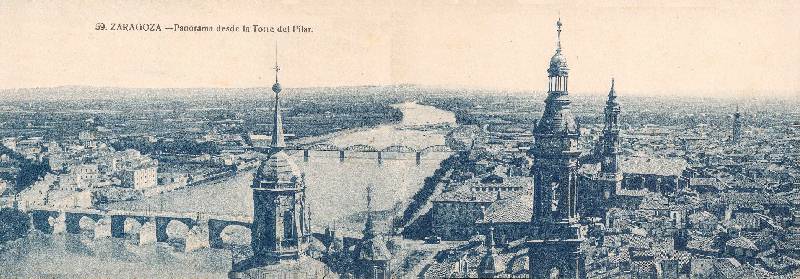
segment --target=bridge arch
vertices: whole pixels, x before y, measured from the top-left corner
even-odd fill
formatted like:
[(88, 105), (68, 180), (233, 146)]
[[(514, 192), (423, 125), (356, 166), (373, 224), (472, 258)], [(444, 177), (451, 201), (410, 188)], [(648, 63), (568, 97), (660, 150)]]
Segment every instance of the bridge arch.
[(225, 246), (250, 246), (252, 239), (251, 230), (244, 226), (233, 224), (226, 226), (221, 231), (219, 236), (222, 242), (221, 244)]
[(413, 153), (417, 152), (417, 150), (408, 146), (400, 145), (394, 145), (386, 147), (381, 151), (385, 152), (389, 152), (404, 153)]

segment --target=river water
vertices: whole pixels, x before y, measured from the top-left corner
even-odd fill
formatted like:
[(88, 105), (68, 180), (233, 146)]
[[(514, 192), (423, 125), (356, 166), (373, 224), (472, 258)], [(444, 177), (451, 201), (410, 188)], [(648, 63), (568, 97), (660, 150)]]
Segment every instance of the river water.
[[(366, 205), (366, 187), (371, 185), (373, 189), (373, 205), (375, 210), (384, 210), (408, 199), (422, 186), (424, 179), (432, 174), (449, 154), (445, 153), (426, 153), (418, 165), (414, 153), (384, 153), (380, 162), (376, 153), (346, 153), (345, 161), (339, 161), (338, 152), (320, 151), (310, 151), (310, 157), (306, 162), (299, 151), (291, 156), (306, 175), (307, 201), (311, 211), (313, 227), (318, 230), (352, 213), (364, 210)], [(224, 180), (174, 191), (140, 200), (114, 203), (107, 206), (112, 209), (145, 210), (179, 212), (196, 212), (251, 216), (253, 211), (252, 194), (250, 187), (254, 171), (248, 171)], [(364, 144), (380, 149), (396, 145), (406, 146), (419, 150), (429, 146), (445, 144), (445, 130), (423, 130), (420, 126), (446, 123), (455, 124), (454, 113), (410, 102), (394, 105), (403, 112), (403, 119), (399, 123), (380, 125), (373, 128), (348, 131), (327, 139), (327, 142), (342, 148), (353, 145)]]

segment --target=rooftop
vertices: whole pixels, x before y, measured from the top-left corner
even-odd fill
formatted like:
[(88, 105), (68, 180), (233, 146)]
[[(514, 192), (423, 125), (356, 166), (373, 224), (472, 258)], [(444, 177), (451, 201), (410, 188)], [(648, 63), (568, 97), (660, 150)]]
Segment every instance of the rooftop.
[(686, 160), (677, 158), (644, 157), (643, 157), (635, 156), (637, 157), (623, 157), (623, 161), (620, 162), (621, 169), (623, 173), (648, 174), (652, 174), (666, 176), (680, 176), (688, 165)]
[[(523, 190), (532, 188), (532, 179), (529, 177), (505, 177), (502, 182), (497, 183), (493, 182), (483, 183), (481, 178), (476, 178), (463, 182), (452, 191), (444, 192), (432, 199), (435, 202), (493, 202), (498, 199), (498, 191), (501, 199), (519, 195)], [(482, 191), (476, 191), (476, 189), (480, 189), (484, 187), (496, 188), (504, 188), (508, 190), (500, 191), (494, 190)]]

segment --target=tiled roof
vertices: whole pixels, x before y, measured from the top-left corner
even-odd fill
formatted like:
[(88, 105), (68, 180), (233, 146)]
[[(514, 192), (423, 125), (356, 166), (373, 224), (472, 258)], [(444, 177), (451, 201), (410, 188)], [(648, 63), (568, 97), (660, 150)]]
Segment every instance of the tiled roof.
[(726, 246), (728, 246), (736, 248), (741, 248), (751, 250), (757, 250), (755, 243), (751, 240), (745, 237), (741, 236), (738, 237), (730, 240), (726, 241)]
[(766, 205), (789, 205), (789, 200), (785, 196), (771, 195), (755, 192), (757, 193), (730, 192), (720, 193), (721, 202), (734, 205), (741, 206)]
[(479, 189), (483, 187), (506, 188), (510, 188), (519, 189), (519, 191), (507, 191), (509, 190), (500, 191), (500, 199), (503, 199), (516, 196), (528, 189), (532, 189), (532, 179), (529, 177), (516, 177), (512, 176), (504, 179), (502, 183), (481, 183), (479, 179), (472, 179), (464, 182), (456, 186), (454, 190), (441, 193), (433, 198), (432, 201), (437, 202), (493, 202), (497, 199), (498, 191), (475, 191), (475, 189)]
[(688, 216), (690, 222), (694, 224), (701, 223), (710, 223), (708, 222), (716, 223), (718, 219), (714, 215), (707, 211), (701, 211), (692, 214)]
[(667, 200), (657, 195), (647, 195), (643, 200), (638, 209), (645, 210), (669, 210), (669, 205)]
[(272, 153), (267, 160), (263, 161), (258, 170), (257, 179), (261, 179), (269, 181), (274, 181), (278, 183), (294, 183), (301, 175), (300, 169), (295, 165), (291, 157), (283, 151), (277, 151), (279, 152)]
[(485, 223), (493, 222), (496, 223), (525, 223), (530, 222), (532, 215), (533, 196), (528, 190), (513, 197), (503, 199), (493, 203), (487, 208), (483, 219), (478, 222)]
[(650, 174), (669, 176), (680, 176), (688, 165), (686, 160), (677, 158), (642, 157), (641, 157), (626, 157), (620, 162), (620, 166), (623, 173)]
[(449, 278), (452, 274), (455, 263), (451, 262), (433, 262), (430, 266), (424, 273), (423, 278)]
[(709, 237), (693, 237), (693, 238), (689, 240), (687, 244), (687, 248), (706, 252), (717, 252), (718, 250), (714, 247), (713, 243), (713, 239)]

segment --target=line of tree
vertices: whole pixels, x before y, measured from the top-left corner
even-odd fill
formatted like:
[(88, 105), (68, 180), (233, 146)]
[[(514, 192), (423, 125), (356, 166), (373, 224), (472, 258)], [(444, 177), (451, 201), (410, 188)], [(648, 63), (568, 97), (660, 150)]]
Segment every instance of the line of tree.
[(14, 182), (13, 188), (16, 194), (30, 187), (34, 183), (42, 178), (49, 172), (50, 172), (49, 161), (46, 159), (40, 162), (28, 159), (6, 146), (0, 145), (0, 155), (6, 155), (13, 161), (12, 165), (19, 168), (19, 172), (15, 174), (4, 174), (1, 178)]

